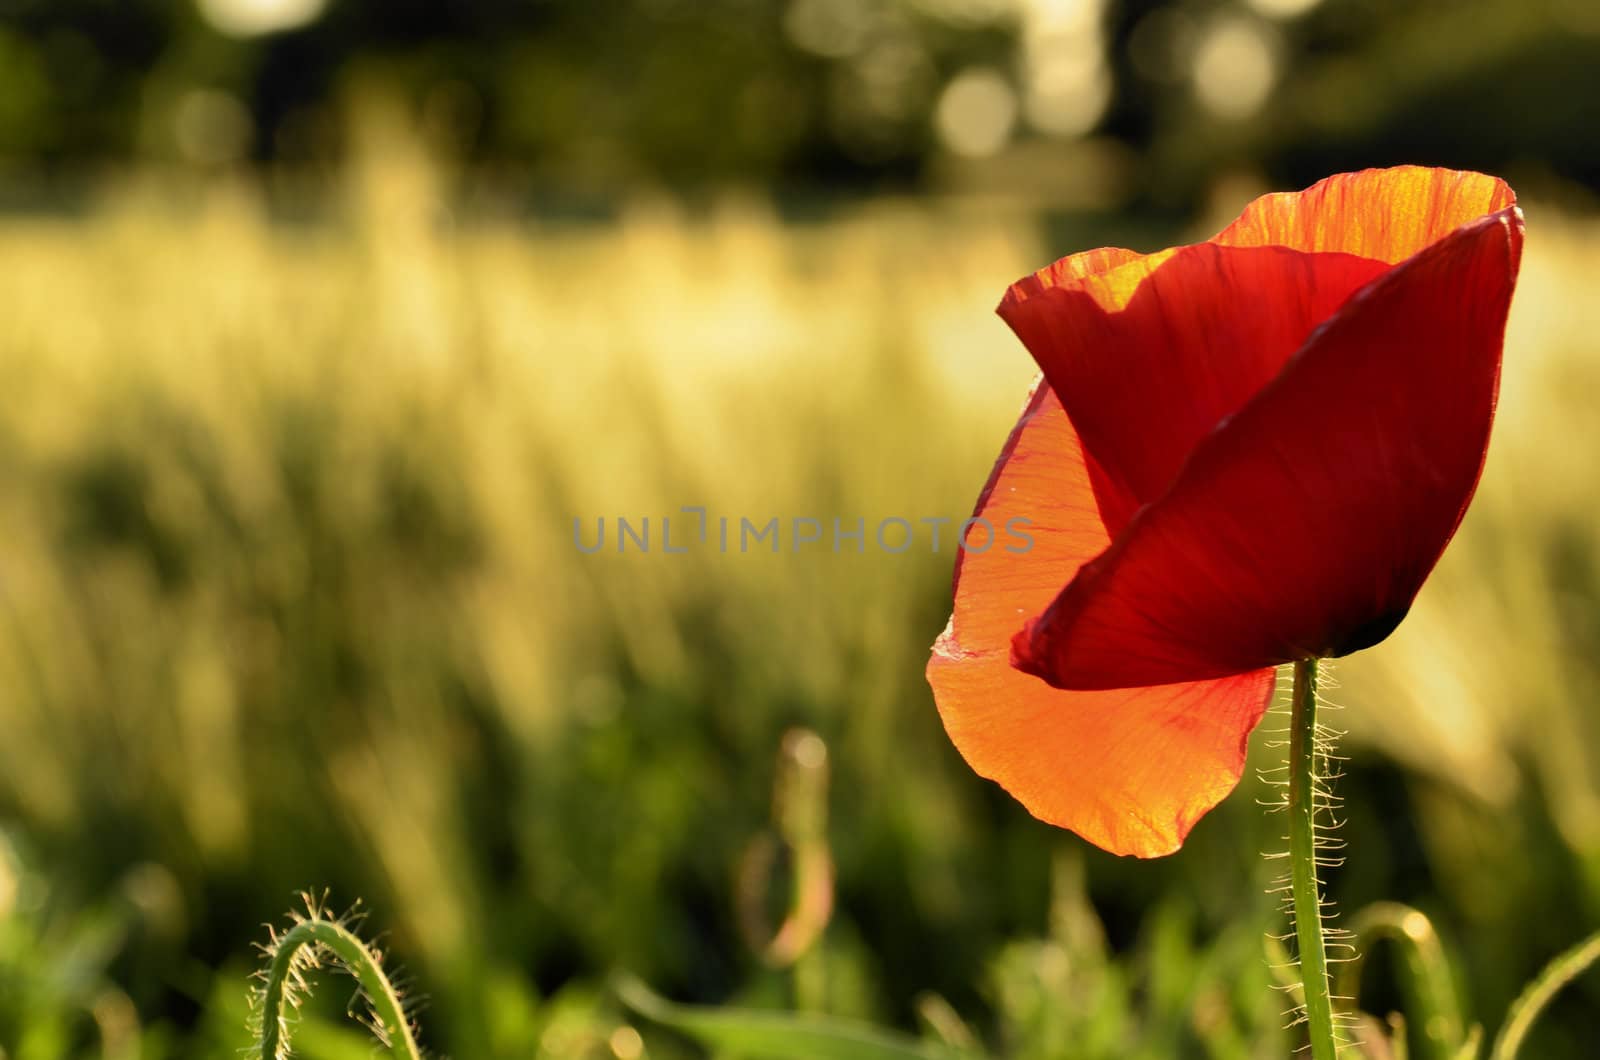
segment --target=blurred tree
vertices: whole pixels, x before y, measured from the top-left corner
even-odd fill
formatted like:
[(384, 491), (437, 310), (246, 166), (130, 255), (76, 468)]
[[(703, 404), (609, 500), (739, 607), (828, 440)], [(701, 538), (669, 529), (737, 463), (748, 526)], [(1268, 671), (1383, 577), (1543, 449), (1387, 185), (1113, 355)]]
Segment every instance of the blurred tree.
[(1402, 6), (1355, 0), (626, 0), (600, 5), (567, 0), (128, 0), (0, 0), (0, 158), (10, 169), (176, 157), (204, 165), (234, 161), (331, 162), (341, 157), (340, 116), (353, 81), (389, 81), (442, 149), (463, 161), (507, 167), (537, 188), (609, 197), (643, 184), (689, 189), (730, 184), (841, 189), (967, 184), (1038, 198), (1049, 173), (1076, 173), (1111, 146), (1136, 165), (1100, 174), (1122, 200), (1192, 208), (1228, 172), (1264, 170), (1274, 180), (1301, 184), (1331, 170), (1406, 160), (1539, 173), (1600, 186), (1599, 96), (1575, 90), (1600, 59), (1600, 18), (1587, 0), (1430, 0)]

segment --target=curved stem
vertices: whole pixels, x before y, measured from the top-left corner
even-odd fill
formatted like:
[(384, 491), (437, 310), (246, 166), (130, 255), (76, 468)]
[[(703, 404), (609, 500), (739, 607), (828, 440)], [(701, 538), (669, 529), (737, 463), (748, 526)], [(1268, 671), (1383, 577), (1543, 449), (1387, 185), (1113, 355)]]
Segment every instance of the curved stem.
[(1316, 705), (1317, 659), (1306, 659), (1295, 662), (1288, 767), (1289, 779), (1288, 805), (1292, 899), (1312, 1060), (1336, 1060), (1337, 1052), (1321, 913), (1321, 894), (1317, 877), (1316, 808)]
[(1491, 1052), (1491, 1060), (1514, 1060), (1534, 1022), (1557, 993), (1575, 978), (1600, 959), (1600, 933), (1596, 933), (1558, 956), (1528, 986), (1512, 1005), (1506, 1022), (1500, 1031)]
[(1467, 1037), (1442, 943), (1431, 921), (1420, 911), (1395, 902), (1378, 901), (1356, 912), (1351, 922), (1352, 935), (1363, 948), (1335, 976), (1335, 990), (1353, 1009), (1358, 1006), (1363, 966), (1375, 943), (1387, 939), (1395, 945), (1401, 957), (1400, 991), (1412, 1026), (1420, 1030), (1427, 1060), (1454, 1060), (1459, 1057)]
[(288, 1056), (286, 1009), (292, 1007), (291, 993), (304, 985), (305, 972), (320, 965), (325, 953), (341, 964), (357, 979), (371, 1015), (371, 1029), (377, 1034), (395, 1060), (420, 1060), (421, 1054), (397, 991), (377, 960), (359, 936), (339, 922), (314, 914), (299, 922), (274, 941), (260, 998), (259, 1059), (280, 1060)]

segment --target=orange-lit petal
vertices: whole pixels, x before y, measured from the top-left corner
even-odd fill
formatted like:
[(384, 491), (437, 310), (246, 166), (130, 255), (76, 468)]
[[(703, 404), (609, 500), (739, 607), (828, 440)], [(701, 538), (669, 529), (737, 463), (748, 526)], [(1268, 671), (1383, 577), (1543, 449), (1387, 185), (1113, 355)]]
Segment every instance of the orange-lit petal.
[(1397, 264), (1458, 228), (1516, 203), (1512, 190), (1500, 179), (1474, 172), (1412, 166), (1334, 175), (1303, 191), (1264, 195), (1245, 208), (1240, 218), (1211, 241), (1220, 245), (1243, 246), (1280, 245), (1308, 252), (1341, 252)]
[(1105, 272), (1142, 257), (1138, 252), (1122, 248), (1103, 247), (1067, 256), (1015, 283), (1007, 293), (1007, 299), (1024, 299), (1058, 286), (1071, 285), (1083, 278)]
[[(1270, 669), (1219, 680), (1102, 692), (1062, 692), (1009, 666), (1010, 639), (1026, 618), (1042, 609), (1083, 563), (1108, 545), (1082, 447), (1054, 394), (1041, 381), (1007, 442), (975, 512), (996, 526), (996, 540), (983, 552), (962, 552), (957, 565), (954, 614), (936, 646), (927, 671), (944, 724), (954, 743), (975, 771), (998, 782), (1037, 817), (1072, 830), (1109, 851), (1148, 857), (1175, 851), (1196, 820), (1235, 787), (1243, 767), (1247, 737), (1266, 707), (1275, 679)], [(1005, 531), (1012, 519), (1021, 517), (1034, 544), (1025, 553), (1006, 550), (1021, 545)]]
[(1497, 392), (1504, 327), (1522, 244), (1521, 214), (1512, 206), (1462, 227), (1385, 274), (1320, 328), (1275, 380), (1197, 448), (1168, 493), (1142, 511), (1104, 555), (1086, 567), (1016, 642), (1017, 665), (1062, 687), (1089, 689), (1213, 678), (1313, 655), (1341, 655), (1381, 640), (1402, 617), (1463, 516), (1481, 471)]

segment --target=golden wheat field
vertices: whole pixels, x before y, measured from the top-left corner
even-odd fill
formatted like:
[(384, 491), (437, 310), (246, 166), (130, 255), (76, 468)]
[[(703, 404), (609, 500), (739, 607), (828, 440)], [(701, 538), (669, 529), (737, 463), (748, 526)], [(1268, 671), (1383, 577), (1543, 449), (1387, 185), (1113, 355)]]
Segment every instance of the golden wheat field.
[[(1053, 245), (1028, 211), (994, 202), (922, 199), (838, 208), (824, 221), (787, 221), (760, 199), (730, 196), (694, 211), (666, 199), (638, 200), (607, 225), (455, 217), (436, 173), (392, 164), (352, 172), (331, 221), (276, 222), (250, 183), (120, 186), (84, 217), (0, 220), (0, 834), (1, 920), (129, 908), (91, 978), (146, 1023), (206, 1026), (202, 1046), (224, 1056), (258, 925), (307, 885), (362, 896), (435, 1004), (424, 1019), (455, 1056), (623, 1055), (597, 990), (609, 963), (636, 969), (679, 994), (712, 999), (747, 979), (729, 908), (730, 864), (767, 819), (773, 755), (787, 726), (817, 729), (833, 753), (833, 830), (842, 891), (828, 938), (828, 1011), (908, 1023), (918, 994), (945, 998), (968, 1018), (1007, 1004), (1005, 961), (1047, 961), (1044, 951), (1008, 951), (989, 987), (967, 987), (1006, 940), (1046, 934), (1050, 868), (1086, 885), (1116, 952), (1148, 943), (1146, 909), (1175, 907), (1198, 954), (1242, 920), (1251, 962), (1274, 828), (1242, 794), (1200, 828), (1192, 850), (1142, 876), (1035, 824), (964, 769), (941, 735), (920, 671), (947, 609), (950, 552), (810, 549), (716, 548), (716, 520), (861, 520), (963, 518), (1028, 388), (1032, 364), (991, 310), (1008, 282), (1077, 246)], [(1409, 619), (1389, 642), (1337, 667), (1352, 833), (1362, 837), (1364, 866), (1333, 884), (1347, 907), (1394, 891), (1432, 913), (1461, 956), (1468, 1007), (1497, 1014), (1528, 970), (1600, 917), (1600, 416), (1599, 221), (1532, 202), (1490, 459), (1474, 509)], [(1259, 1012), (1178, 1018), (1215, 1055), (1273, 1055), (1276, 999), (1262, 987)], [(600, 518), (652, 522), (652, 549), (582, 551)], [(1174, 1055), (1168, 1040), (1107, 1033), (1103, 1056)], [(663, 549), (661, 518), (686, 531), (704, 507), (711, 535), (679, 555)], [(588, 991), (572, 1024), (550, 1007), (575, 982)], [(178, 1054), (172, 1030), (143, 1037), (145, 1055)], [(1576, 1040), (1576, 1017), (1550, 1031), (1551, 1057)]]

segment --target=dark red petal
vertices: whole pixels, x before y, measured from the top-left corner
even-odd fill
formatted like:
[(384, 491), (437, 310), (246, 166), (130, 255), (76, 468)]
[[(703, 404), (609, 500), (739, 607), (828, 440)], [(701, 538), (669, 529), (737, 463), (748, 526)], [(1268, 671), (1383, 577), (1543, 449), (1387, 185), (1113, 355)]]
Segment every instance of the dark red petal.
[(1341, 252), (1397, 264), (1464, 225), (1515, 204), (1515, 195), (1503, 181), (1480, 173), (1410, 166), (1335, 175), (1301, 192), (1270, 194), (1253, 201), (1236, 221), (1211, 241), (1222, 245), (1245, 246), (1280, 245), (1308, 252)]
[[(1037, 817), (1076, 832), (1102, 848), (1121, 854), (1154, 856), (1175, 851), (1195, 821), (1234, 788), (1243, 768), (1247, 737), (1268, 704), (1275, 674), (1269, 670), (1212, 681), (1102, 692), (1062, 692), (1009, 666), (1010, 639), (1025, 619), (1041, 610), (1084, 561), (1104, 550), (1109, 540), (1092, 495), (1084, 454), (1070, 423), (1049, 388), (1040, 382), (1007, 443), (974, 513), (993, 523), (996, 540), (983, 552), (963, 552), (957, 562), (954, 614), (928, 665), (928, 677), (949, 736), (975, 771), (998, 782)], [(1021, 541), (1007, 527), (1031, 536), (1032, 546), (1023, 552)], [(974, 543), (988, 539), (979, 529)]]
[(1163, 494), (1196, 444), (1224, 418), (1234, 413), (1274, 376), (1315, 327), (1386, 267), (1382, 262), (1340, 254), (1307, 254), (1280, 247), (1223, 247), (1201, 244), (1132, 260), (1115, 267), (1043, 287), (1025, 282), (1012, 288), (998, 310), (1036, 358), (1106, 480), (1096, 483), (1102, 510), (1115, 535), (1138, 507)]
[(1313, 655), (1341, 655), (1378, 641), (1398, 623), (1460, 521), (1480, 474), (1496, 399), (1504, 327), (1522, 242), (1521, 212), (1513, 206), (1463, 227), (1386, 274), (1343, 308), (1257, 397), (1198, 447), (1167, 495), (1141, 512), (1105, 554), (1087, 566), (1015, 643), (1016, 665), (1063, 688), (1099, 689), (1213, 678)]

